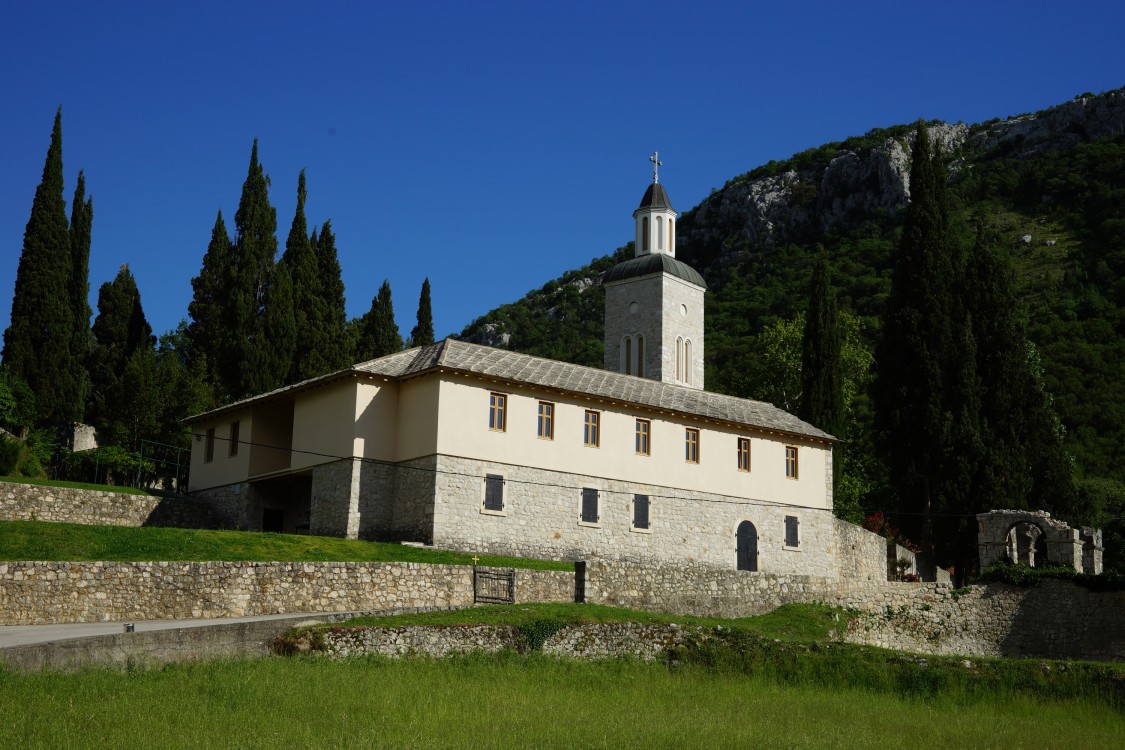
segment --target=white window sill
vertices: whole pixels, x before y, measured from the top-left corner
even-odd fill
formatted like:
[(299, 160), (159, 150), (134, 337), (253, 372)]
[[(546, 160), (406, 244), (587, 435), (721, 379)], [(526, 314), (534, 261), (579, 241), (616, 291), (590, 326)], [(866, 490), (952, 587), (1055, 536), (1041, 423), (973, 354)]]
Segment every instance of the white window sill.
[(508, 512), (506, 508), (500, 511), (481, 508), (480, 513), (483, 515), (489, 515), (493, 516), (504, 517), (508, 516)]
[(630, 531), (636, 533), (651, 534), (652, 532), (651, 526), (647, 528), (642, 528), (630, 526)]
[(578, 526), (582, 527), (593, 528), (601, 528), (602, 526), (601, 522), (589, 522), (578, 520)]
[(797, 552), (801, 552), (804, 550), (798, 546), (783, 545), (783, 550), (786, 551)]

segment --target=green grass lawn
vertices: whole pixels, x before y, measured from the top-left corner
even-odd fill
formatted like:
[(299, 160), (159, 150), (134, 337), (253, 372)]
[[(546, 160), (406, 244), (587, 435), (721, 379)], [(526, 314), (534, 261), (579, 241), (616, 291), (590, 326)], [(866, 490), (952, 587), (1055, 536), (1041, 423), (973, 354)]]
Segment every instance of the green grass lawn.
[(550, 604), (492, 605), (457, 610), (357, 618), (334, 626), (366, 626), (395, 627), (407, 625), (449, 626), (464, 625), (492, 625), (527, 626), (544, 621), (553, 621), (561, 625), (589, 623), (627, 622), (649, 624), (672, 624), (736, 628), (774, 639), (805, 642), (831, 640), (847, 626), (847, 615), (836, 609), (822, 605), (787, 604), (765, 615), (734, 619), (711, 618), (618, 608), (594, 604)]
[(28, 484), (53, 487), (69, 488), (140, 495), (153, 494), (143, 490), (131, 487), (98, 484), (39, 478), (0, 476), (0, 482), (6, 482)]
[[(326, 537), (250, 532), (82, 525), (31, 521), (0, 521), (0, 560), (76, 561), (306, 561), (407, 562), (471, 565), (473, 553), (450, 552), (393, 544), (369, 542)], [(481, 555), (479, 564), (489, 566), (560, 570), (573, 570), (573, 563)]]
[(784, 684), (768, 676), (740, 674), (691, 666), (678, 669), (632, 661), (570, 662), (541, 657), (500, 656), (433, 660), (360, 659), (347, 661), (289, 659), (191, 664), (150, 670), (23, 674), (0, 673), (0, 747), (25, 748), (476, 748), (916, 748), (1066, 748), (1070, 750), (1116, 748), (1125, 734), (1125, 716), (1101, 704), (1079, 700), (1038, 700), (1016, 695), (914, 697), (863, 690)]

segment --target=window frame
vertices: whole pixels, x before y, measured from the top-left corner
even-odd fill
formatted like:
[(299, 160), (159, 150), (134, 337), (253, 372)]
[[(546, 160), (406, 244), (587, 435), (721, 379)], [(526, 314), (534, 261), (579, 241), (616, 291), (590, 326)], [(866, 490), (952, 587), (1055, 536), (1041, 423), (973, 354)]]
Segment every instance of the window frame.
[(601, 412), (596, 410), (587, 409), (584, 413), (584, 424), (583, 444), (585, 447), (600, 448), (600, 420)]
[(215, 435), (215, 428), (211, 427), (206, 430), (204, 440), (204, 463), (210, 463), (214, 461)]
[[(485, 515), (504, 516), (508, 516), (508, 504), (504, 491), (506, 484), (506, 475), (499, 473), (486, 472), (483, 479), (480, 513)], [(496, 488), (498, 481), (499, 502), (500, 508), (489, 507), (489, 490), (490, 486)]]
[(237, 457), (239, 453), (240, 431), (240, 420), (231, 421), (229, 428), (228, 447), (228, 457)]
[(635, 454), (643, 456), (651, 456), (651, 437), (652, 433), (651, 424), (651, 419), (635, 418)]
[[(634, 532), (643, 533), (652, 533), (652, 508), (651, 495), (640, 493), (634, 493), (632, 501), (630, 503), (630, 530)], [(638, 518), (637, 514), (638, 502), (642, 497), (645, 511), (644, 516), (645, 526), (637, 525)]]
[[(545, 401), (539, 400), (537, 410), (537, 438), (545, 440), (554, 440), (555, 402)], [(543, 429), (545, 424), (546, 430)]]
[(798, 446), (792, 445), (785, 445), (785, 475), (787, 479), (795, 480), (799, 479)]
[(750, 438), (739, 437), (737, 440), (737, 459), (738, 469), (740, 472), (751, 473), (751, 443)]
[[(579, 515), (578, 524), (581, 526), (601, 528), (601, 489), (594, 487), (583, 487), (579, 497)], [(594, 520), (588, 520), (587, 507), (587, 500), (592, 498), (593, 504), (593, 516)]]
[(700, 430), (697, 428), (685, 427), (685, 462), (698, 465), (701, 457), (701, 447)]
[(490, 392), (489, 413), (489, 430), (496, 432), (506, 432), (507, 416), (507, 406), (508, 394), (499, 392)]

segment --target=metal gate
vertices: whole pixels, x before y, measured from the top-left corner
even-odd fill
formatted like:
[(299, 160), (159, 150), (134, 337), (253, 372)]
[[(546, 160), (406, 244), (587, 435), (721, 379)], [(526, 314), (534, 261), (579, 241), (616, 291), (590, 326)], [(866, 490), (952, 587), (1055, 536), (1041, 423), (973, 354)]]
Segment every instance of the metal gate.
[(515, 570), (493, 570), (474, 568), (474, 603), (514, 603), (515, 597)]

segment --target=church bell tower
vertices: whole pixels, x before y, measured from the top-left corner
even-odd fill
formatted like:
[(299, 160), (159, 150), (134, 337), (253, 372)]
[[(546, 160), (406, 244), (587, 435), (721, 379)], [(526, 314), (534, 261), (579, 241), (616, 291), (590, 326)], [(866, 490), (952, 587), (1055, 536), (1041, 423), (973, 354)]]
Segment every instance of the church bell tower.
[(609, 269), (603, 279), (606, 293), (605, 312), (605, 369), (699, 389), (703, 389), (704, 319), (704, 295), (706, 284), (698, 272), (675, 258), (675, 224), (678, 217), (659, 178), (660, 159), (657, 152), (649, 158), (653, 165), (653, 178), (633, 216), (635, 223), (635, 257)]

